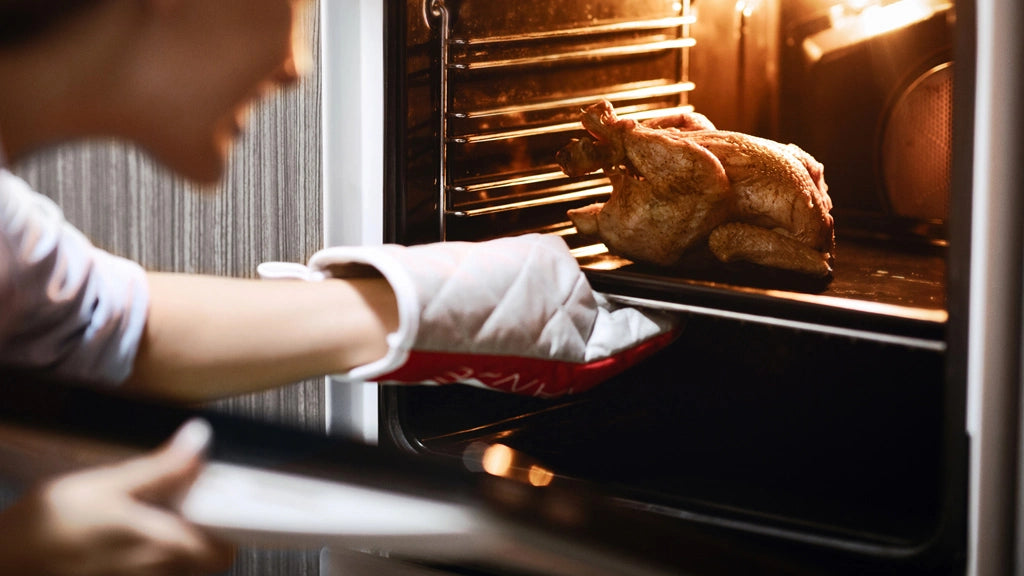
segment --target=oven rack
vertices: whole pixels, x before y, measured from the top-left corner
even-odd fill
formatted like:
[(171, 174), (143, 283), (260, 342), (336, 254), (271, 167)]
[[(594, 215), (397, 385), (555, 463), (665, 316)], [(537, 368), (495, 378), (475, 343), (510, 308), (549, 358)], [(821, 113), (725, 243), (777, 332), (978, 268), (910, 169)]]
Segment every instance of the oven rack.
[(612, 58), (638, 55), (692, 47), (696, 41), (691, 38), (676, 38), (672, 39), (658, 39), (637, 44), (626, 44), (592, 45), (582, 46), (577, 49), (543, 53), (517, 57), (493, 58), (485, 58), (480, 55), (473, 56), (465, 55), (460, 59), (455, 59), (447, 64), (449, 68), (457, 70), (481, 70), (497, 68), (507, 68), (551, 64), (568, 64), (600, 58)]
[[(605, 177), (569, 178), (553, 163), (556, 151), (583, 132), (579, 120), (579, 109), (602, 98), (612, 101), (622, 117), (638, 119), (658, 118), (693, 110), (687, 99), (696, 86), (688, 80), (688, 50), (696, 44), (688, 29), (696, 20), (687, 0), (676, 5), (678, 12), (627, 20), (584, 20), (554, 30), (506, 24), (488, 32), (477, 30), (442, 0), (426, 0), (423, 13), (438, 39), (440, 96), (437, 108), (440, 145), (437, 186), (439, 239), (460, 239), (449, 232), (452, 221), (531, 211), (522, 221), (537, 219), (538, 209), (545, 209), (540, 225), (566, 225), (565, 209), (605, 199), (611, 190)], [(641, 76), (608, 72), (635, 68), (638, 62), (658, 62), (657, 74), (645, 69)], [(564, 71), (587, 75), (585, 82), (557, 81)], [(665, 78), (666, 61), (673, 72)]]
[[(583, 200), (600, 201), (610, 194), (611, 188), (607, 178), (599, 174), (576, 178), (565, 175), (555, 164), (528, 167), (527, 171), (496, 172), (480, 177), (457, 179), (445, 174), (447, 182), (441, 193), (442, 216), (462, 218), (495, 214), (542, 206), (562, 204)], [(566, 142), (577, 133), (583, 133), (577, 120), (573, 122), (471, 134), (460, 134), (447, 140), (446, 145), (494, 143), (536, 137), (558, 135)], [(620, 117), (641, 120), (663, 118), (694, 110), (692, 106), (652, 109), (646, 109), (642, 106), (622, 106)]]
[[(563, 123), (529, 127), (521, 127), (492, 132), (469, 133), (452, 136), (446, 141), (450, 144), (464, 144), (506, 140), (559, 133), (569, 133), (581, 130), (578, 118), (576, 121)], [(650, 108), (650, 105), (617, 106), (616, 113), (621, 118), (629, 118), (640, 120), (662, 118), (693, 110), (693, 106), (684, 106), (669, 108)], [(453, 113), (452, 118), (475, 118), (483, 114), (467, 113)], [(666, 93), (679, 94), (689, 89), (684, 85), (678, 85), (675, 90)], [(606, 98), (614, 103), (617, 99), (604, 96), (594, 96), (586, 100), (591, 103), (600, 98)], [(505, 112), (506, 116), (523, 113), (518, 109), (513, 108), (511, 112)], [(582, 100), (580, 97), (572, 100)]]
[[(608, 179), (599, 173), (575, 178), (567, 176), (556, 165), (544, 165), (524, 171), (498, 172), (481, 177), (454, 181), (446, 186), (442, 196), (445, 216), (462, 218), (495, 214), (542, 206), (562, 204), (584, 200), (601, 201), (612, 192)], [(580, 123), (576, 122), (484, 133), (459, 135), (449, 140), (448, 144), (474, 144), (505, 141), (558, 134), (567, 142), (574, 133), (581, 132)], [(620, 117), (641, 120), (662, 118), (693, 110), (692, 106), (655, 109), (646, 109), (642, 106), (622, 106)]]
[[(662, 18), (616, 21), (584, 26), (541, 31), (530, 31), (513, 34), (497, 35), (485, 37), (472, 38), (452, 37), (452, 44), (463, 46), (472, 46), (545, 41), (566, 38), (574, 38), (631, 32), (637, 32), (682, 27), (694, 24), (696, 20), (695, 16), (691, 14)], [(435, 0), (431, 3), (438, 7), (443, 6), (443, 1)]]
[(614, 102), (623, 102), (669, 96), (680, 96), (684, 93), (693, 91), (695, 85), (691, 82), (679, 82), (650, 81), (610, 87), (605, 91), (556, 99), (543, 100), (538, 102), (522, 102), (514, 105), (472, 110), (464, 112), (451, 112), (450, 117), (462, 119), (473, 119), (497, 116), (515, 116), (542, 111), (555, 111), (580, 108), (592, 103), (599, 98), (605, 98)]

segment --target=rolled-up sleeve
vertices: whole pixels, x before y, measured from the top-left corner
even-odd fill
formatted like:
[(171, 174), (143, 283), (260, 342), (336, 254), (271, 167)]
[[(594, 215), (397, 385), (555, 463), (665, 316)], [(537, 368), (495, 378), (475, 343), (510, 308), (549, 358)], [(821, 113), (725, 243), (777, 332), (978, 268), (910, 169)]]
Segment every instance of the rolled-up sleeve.
[(136, 263), (96, 248), (87, 238), (65, 220), (60, 209), (49, 199), (35, 192), (23, 180), (0, 168), (0, 366), (34, 370), (49, 376), (109, 384), (121, 383), (130, 375), (145, 325), (148, 303), (148, 289), (144, 270)]

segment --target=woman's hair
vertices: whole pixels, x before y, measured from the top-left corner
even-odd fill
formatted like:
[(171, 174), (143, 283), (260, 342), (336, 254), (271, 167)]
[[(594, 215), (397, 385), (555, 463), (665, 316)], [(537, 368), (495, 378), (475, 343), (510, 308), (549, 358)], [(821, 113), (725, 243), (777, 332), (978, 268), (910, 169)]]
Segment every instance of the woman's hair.
[(0, 47), (13, 45), (36, 37), (86, 6), (95, 4), (101, 0), (0, 0)]

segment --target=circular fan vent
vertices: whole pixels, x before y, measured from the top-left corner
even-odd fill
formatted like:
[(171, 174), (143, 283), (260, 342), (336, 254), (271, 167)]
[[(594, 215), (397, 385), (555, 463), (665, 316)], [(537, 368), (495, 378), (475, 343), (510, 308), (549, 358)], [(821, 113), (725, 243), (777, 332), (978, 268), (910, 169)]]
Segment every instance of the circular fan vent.
[(943, 220), (948, 216), (952, 153), (952, 132), (953, 76), (951, 63), (945, 63), (931, 69), (917, 78), (895, 99), (882, 134), (881, 171), (891, 209), (895, 215), (928, 220)]

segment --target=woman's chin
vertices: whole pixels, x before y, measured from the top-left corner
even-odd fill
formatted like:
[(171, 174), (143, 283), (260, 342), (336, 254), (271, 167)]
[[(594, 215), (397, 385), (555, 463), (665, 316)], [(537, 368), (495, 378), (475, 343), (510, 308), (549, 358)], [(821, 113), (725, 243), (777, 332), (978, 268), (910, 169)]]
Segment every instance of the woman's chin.
[(154, 150), (154, 157), (167, 168), (196, 184), (205, 185), (213, 185), (219, 183), (222, 179), (226, 169), (227, 159), (227, 151), (218, 146), (209, 146), (203, 147), (194, 146), (186, 147), (182, 146), (172, 151), (163, 153)]
[(175, 172), (196, 184), (205, 185), (214, 185), (221, 181), (225, 171), (225, 162), (218, 156), (214, 157), (200, 158), (186, 164), (176, 167), (172, 166)]

